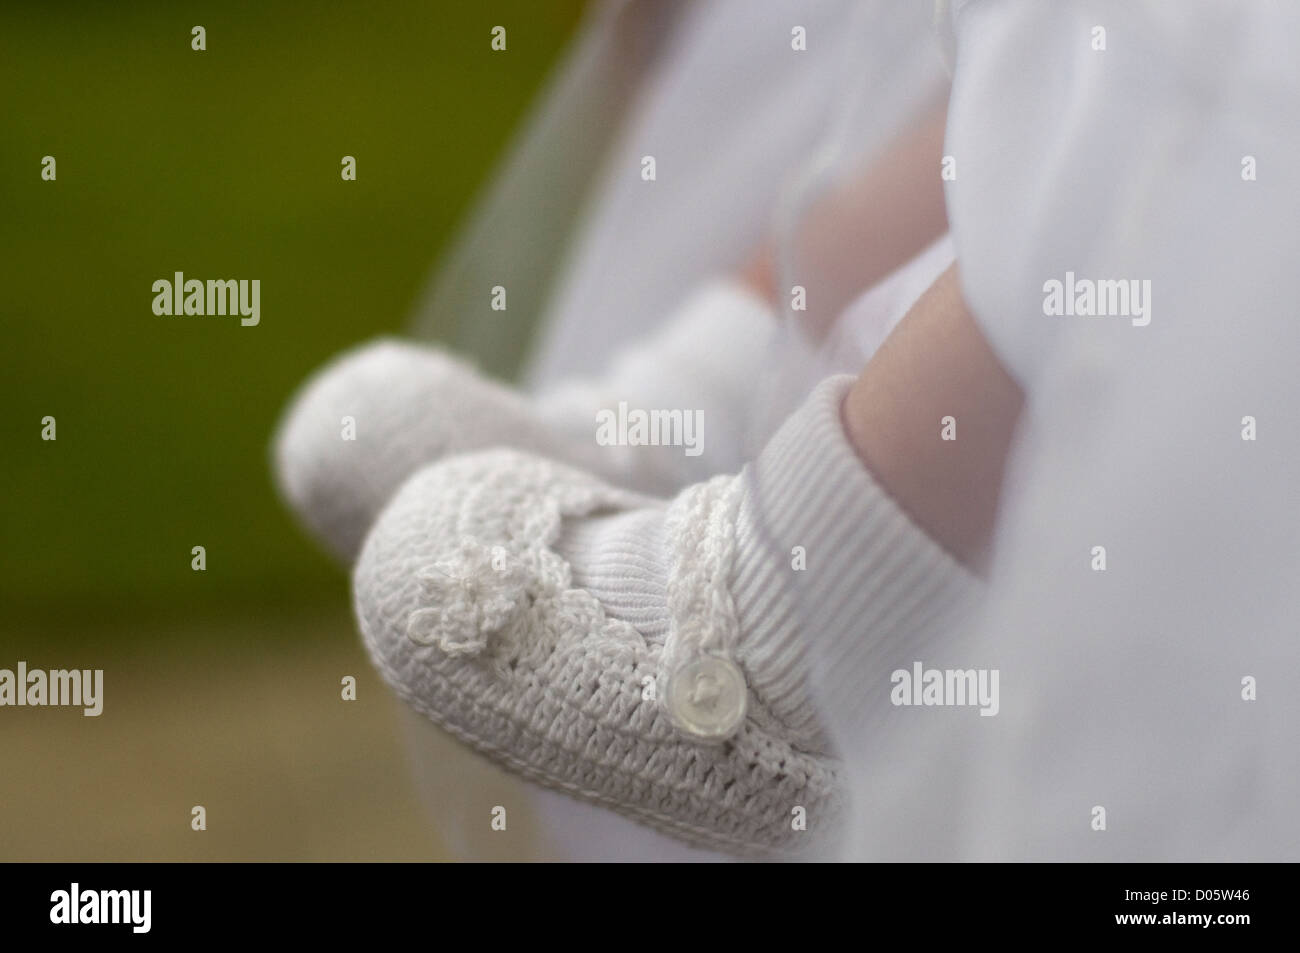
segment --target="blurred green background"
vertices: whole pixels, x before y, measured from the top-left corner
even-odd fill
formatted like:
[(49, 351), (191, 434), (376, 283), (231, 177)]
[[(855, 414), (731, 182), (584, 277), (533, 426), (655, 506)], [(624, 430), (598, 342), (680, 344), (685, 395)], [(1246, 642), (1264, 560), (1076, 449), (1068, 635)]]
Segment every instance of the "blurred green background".
[[(66, 711), (0, 710), (0, 747), (57, 758), (58, 747), (84, 742), (83, 758), (120, 756), (124, 716), (161, 731), (191, 718), (200, 734), (282, 699), (290, 682), (314, 698), (276, 717), (312, 721), (311, 704), (338, 706), (338, 671), (362, 677), (374, 722), (349, 736), (359, 758), (382, 758), (392, 786), (404, 785), (399, 745), (351, 628), (345, 575), (300, 533), (275, 496), (268, 467), (268, 440), (285, 402), (307, 373), (335, 352), (372, 335), (402, 330), (436, 259), (484, 182), (578, 21), (579, 0), (400, 3), (257, 3), (7, 4), (0, 11), (0, 110), (5, 127), (0, 149), (0, 254), (5, 276), (0, 371), (4, 436), (0, 467), (0, 666), (105, 667), (106, 710), (99, 720)], [(40, 777), (3, 772), (0, 857), (39, 856), (61, 818), (83, 811), (80, 838), (47, 856), (121, 856), (93, 809)], [(157, 317), (151, 311), (153, 281), (178, 271), (195, 278), (260, 278), (261, 325), (241, 328), (237, 318)], [(278, 823), (262, 819), (245, 846), (276, 856), (314, 856), (303, 830), (280, 842), (273, 832), (304, 805), (290, 798)], [(122, 781), (121, 798), (137, 796), (187, 756), (146, 745), (132, 764), (139, 782)], [(248, 760), (218, 766), (200, 752), (189, 754), (196, 777), (257, 774)], [(356, 843), (364, 856), (409, 847), (409, 830)], [(508, 51), (490, 50), (490, 30), (507, 26)], [(342, 156), (357, 157), (357, 181), (340, 179)], [(207, 570), (191, 571), (191, 547), (206, 546)], [(57, 442), (41, 441), (41, 419), (57, 418)], [(191, 50), (192, 26), (205, 26), (207, 51)], [(156, 856), (188, 856), (186, 847), (160, 841)], [(39, 176), (46, 154), (57, 159), (57, 181)], [(252, 718), (242, 750), (256, 749), (259, 718)], [(315, 665), (325, 686), (290, 676)], [(252, 786), (302, 783), (274, 772)], [(234, 841), (209, 856), (248, 856)], [(338, 736), (320, 738), (321, 751), (338, 751)], [(408, 792), (394, 810), (414, 811)]]
[[(110, 620), (181, 616), (344, 600), (340, 574), (298, 534), (272, 493), (267, 462), (268, 435), (294, 386), (331, 354), (370, 335), (402, 329), (433, 262), (496, 160), (575, 22), (577, 2), (427, 2), (6, 5), (0, 16), (0, 60), (5, 64), (0, 257), (6, 263), (4, 341), (0, 351), (5, 409), (3, 586), (5, 621), (38, 626), (61, 638), (89, 638), (86, 626)], [(235, 320), (157, 317), (151, 311), (153, 281), (179, 270), (197, 278), (261, 278), (261, 325), (245, 328)], [(490, 51), (490, 29), (508, 24), (508, 51)], [(207, 546), (208, 571), (190, 571), (190, 548)], [(57, 417), (58, 442), (40, 441), (40, 419)], [(207, 28), (207, 51), (189, 48), (194, 23)], [(356, 182), (339, 177), (344, 154), (358, 158)], [(43, 155), (57, 158), (57, 181), (40, 180)]]

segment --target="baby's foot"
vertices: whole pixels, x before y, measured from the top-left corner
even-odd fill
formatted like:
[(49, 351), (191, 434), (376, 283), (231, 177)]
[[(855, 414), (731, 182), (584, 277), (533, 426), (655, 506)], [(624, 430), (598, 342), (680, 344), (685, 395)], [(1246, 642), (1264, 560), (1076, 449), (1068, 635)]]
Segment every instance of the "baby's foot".
[[(790, 595), (787, 538), (830, 525), (855, 561), (868, 549), (879, 564), (833, 565), (831, 553), (822, 558), (819, 600), (840, 600), (861, 622), (864, 641), (883, 625), (906, 625), (900, 607), (916, 598), (912, 567), (921, 567), (956, 591), (965, 576), (892, 505), (857, 461), (839, 423), (839, 405), (851, 377), (826, 381), (780, 431), (751, 468), (690, 486), (666, 505), (614, 486), (567, 466), (509, 449), (466, 454), (423, 469), (404, 485), (376, 522), (355, 568), (354, 596), (362, 634), (377, 668), (407, 702), (463, 740), (531, 779), (609, 807), (693, 843), (741, 854), (785, 853), (811, 847), (816, 833), (831, 830), (839, 807), (835, 760), (827, 753), (808, 688), (796, 602)], [(755, 482), (778, 494), (774, 510), (759, 513)], [(819, 499), (804, 492), (809, 482), (831, 481)], [(855, 572), (878, 576), (865, 586)], [(861, 547), (854, 531), (872, 538)]]
[[(703, 287), (659, 333), (617, 358), (603, 376), (560, 386), (534, 399), (482, 376), (474, 368), (434, 347), (383, 340), (347, 352), (316, 373), (304, 386), (286, 414), (275, 440), (275, 470), (283, 495), (308, 528), (342, 559), (351, 562), (375, 516), (400, 484), (419, 467), (455, 453), (500, 446), (512, 447), (580, 467), (622, 487), (665, 494), (713, 473), (740, 467), (740, 436), (762, 354), (776, 321), (756, 295), (728, 281)], [(708, 429), (691, 437), (707, 441), (707, 452), (686, 454), (681, 446), (600, 445), (597, 438), (597, 411), (615, 409), (623, 401), (633, 410), (689, 412)]]

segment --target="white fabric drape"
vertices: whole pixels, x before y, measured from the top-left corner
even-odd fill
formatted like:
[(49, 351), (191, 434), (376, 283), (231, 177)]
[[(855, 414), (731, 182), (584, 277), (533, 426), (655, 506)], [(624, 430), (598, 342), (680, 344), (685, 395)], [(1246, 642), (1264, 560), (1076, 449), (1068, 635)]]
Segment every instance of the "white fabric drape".
[[(1295, 368), (1300, 340), (1292, 283), (1300, 246), (1299, 6), (1285, 3), (975, 0), (952, 4), (956, 57), (946, 150), (956, 158), (957, 178), (947, 189), (950, 220), (966, 297), (995, 350), (1027, 391), (1026, 415), (1009, 471), (985, 611), (918, 652), (928, 667), (1000, 669), (1000, 714), (981, 718), (974, 709), (898, 709), (846, 718), (828, 711), (854, 775), (855, 832), (842, 849), (851, 858), (1198, 860), (1295, 859), (1300, 847), (1300, 706), (1297, 626), (1300, 622), (1300, 405)], [(1069, 271), (1079, 278), (1150, 280), (1150, 318), (1044, 315), (1044, 283)], [(889, 672), (820, 672), (824, 687), (844, 678), (888, 678)], [(1258, 440), (1241, 439), (1246, 416), (1257, 420)], [(1095, 546), (1106, 547), (1106, 571), (1093, 571)], [(1246, 679), (1257, 679), (1257, 701), (1243, 699)], [(1258, 178), (1242, 177), (1250, 156)]]

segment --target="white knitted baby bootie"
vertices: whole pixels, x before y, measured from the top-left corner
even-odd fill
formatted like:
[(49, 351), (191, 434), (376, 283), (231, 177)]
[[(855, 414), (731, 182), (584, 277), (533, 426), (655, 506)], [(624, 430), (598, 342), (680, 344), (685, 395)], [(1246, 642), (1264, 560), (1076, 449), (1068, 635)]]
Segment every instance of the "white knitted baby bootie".
[[(965, 585), (963, 572), (905, 518), (856, 460), (839, 423), (839, 405), (850, 377), (824, 383), (779, 432), (751, 468), (690, 486), (666, 506), (553, 461), (505, 449), (460, 455), (421, 470), (401, 488), (369, 534), (354, 571), (354, 596), (360, 627), (374, 664), (405, 701), (471, 745), (531, 779), (609, 807), (689, 842), (741, 854), (784, 854), (810, 847), (834, 826), (839, 807), (836, 762), (825, 753), (805, 678), (798, 614), (787, 592), (790, 565), (758, 540), (767, 529), (786, 534), (843, 526), (844, 564), (825, 557), (819, 600), (841, 600), (862, 618), (863, 639), (907, 627), (905, 607), (921, 590), (936, 599)], [(644, 549), (593, 588), (612, 592), (606, 602), (574, 583), (574, 568), (561, 552), (603, 553), (632, 526), (659, 521)], [(632, 587), (636, 596), (619, 606), (617, 574), (660, 571), (664, 579)], [(771, 513), (756, 512), (755, 475), (781, 492)], [(576, 523), (616, 521), (596, 546), (571, 531)], [(662, 590), (665, 625), (658, 625), (650, 600)], [(865, 586), (858, 573), (878, 577)], [(585, 566), (582, 579), (600, 577)]]
[[(436, 348), (384, 339), (347, 352), (316, 373), (303, 387), (282, 421), (274, 443), (276, 477), (284, 497), (310, 530), (344, 561), (352, 561), (375, 516), (398, 486), (418, 468), (453, 453), (505, 445), (587, 469), (615, 484), (649, 492), (670, 493), (703, 476), (738, 466), (740, 424), (754, 381), (753, 369), (776, 323), (766, 304), (742, 285), (723, 280), (700, 288), (657, 334), (620, 355), (599, 378), (569, 382), (533, 399), (485, 377), (468, 364)], [(617, 408), (621, 402), (635, 409), (686, 412), (709, 429), (708, 456), (683, 454), (682, 447), (599, 443), (596, 413)]]

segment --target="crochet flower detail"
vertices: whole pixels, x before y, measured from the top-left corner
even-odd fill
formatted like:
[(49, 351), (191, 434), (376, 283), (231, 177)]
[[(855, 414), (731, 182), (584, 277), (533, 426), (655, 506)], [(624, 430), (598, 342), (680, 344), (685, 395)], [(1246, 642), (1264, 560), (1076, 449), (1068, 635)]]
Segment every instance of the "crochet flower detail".
[(450, 656), (479, 655), (488, 647), (490, 637), (505, 628), (527, 602), (526, 588), (528, 577), (523, 566), (501, 546), (487, 547), (469, 536), (461, 540), (454, 556), (419, 570), (417, 577), (422, 584), (424, 607), (411, 612), (407, 622), (407, 636), (419, 645), (434, 645)]

